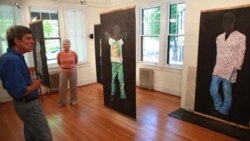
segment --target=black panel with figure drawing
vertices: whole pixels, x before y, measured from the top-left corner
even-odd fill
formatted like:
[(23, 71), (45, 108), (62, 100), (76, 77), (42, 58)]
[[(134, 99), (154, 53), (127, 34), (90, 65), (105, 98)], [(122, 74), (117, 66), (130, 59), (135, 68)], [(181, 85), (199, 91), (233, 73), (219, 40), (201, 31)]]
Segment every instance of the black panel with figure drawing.
[(103, 77), (104, 97), (104, 101), (105, 105), (122, 113), (131, 117), (136, 118), (135, 81), (135, 8), (129, 8), (131, 9), (119, 10), (107, 13), (101, 15), (101, 24), (102, 32), (101, 30), (102, 48), (102, 67)]
[(101, 25), (94, 25), (94, 35), (95, 47), (95, 51), (96, 67), (96, 72), (97, 82), (102, 83), (102, 58), (101, 51), (102, 53), (101, 48), (101, 39), (100, 35), (101, 29)]
[(250, 77), (250, 26), (250, 7), (241, 7), (237, 8), (201, 12), (199, 46), (198, 57), (197, 80), (196, 86), (195, 111), (196, 111), (244, 126), (249, 126), (250, 112), (250, 89), (249, 85)]
[(33, 38), (35, 42), (35, 47), (34, 45), (33, 52), (34, 62), (36, 70), (36, 75), (42, 79), (42, 84), (50, 88), (50, 80), (48, 71), (46, 55), (45, 44), (43, 30), (43, 22), (41, 20), (31, 23), (30, 24), (30, 28), (32, 31)]

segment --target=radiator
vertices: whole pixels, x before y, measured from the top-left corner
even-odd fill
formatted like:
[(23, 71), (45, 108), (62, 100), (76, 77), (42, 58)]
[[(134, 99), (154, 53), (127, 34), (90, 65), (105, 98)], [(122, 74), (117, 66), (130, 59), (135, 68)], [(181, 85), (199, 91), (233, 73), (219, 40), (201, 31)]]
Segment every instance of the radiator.
[(57, 92), (58, 92), (59, 88), (59, 76), (60, 72), (58, 71), (51, 71), (50, 73), (49, 71), (50, 81), (50, 91), (49, 89), (50, 93)]
[(151, 91), (152, 89), (153, 75), (153, 71), (152, 69), (144, 68), (140, 68), (139, 71), (139, 86), (143, 88), (145, 88)]

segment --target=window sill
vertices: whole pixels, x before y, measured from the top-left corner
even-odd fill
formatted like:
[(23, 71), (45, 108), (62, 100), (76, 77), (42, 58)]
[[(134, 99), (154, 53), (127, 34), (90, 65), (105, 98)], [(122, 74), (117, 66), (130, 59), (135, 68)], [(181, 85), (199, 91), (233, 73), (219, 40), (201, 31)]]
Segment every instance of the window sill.
[(83, 68), (91, 66), (90, 65), (90, 63), (86, 62), (82, 62), (77, 64), (77, 68)]
[(145, 63), (141, 62), (139, 66), (142, 67), (148, 68), (152, 69), (156, 71), (162, 71), (166, 72), (179, 73), (181, 74), (183, 69), (183, 66), (181, 65), (167, 65), (163, 67), (164, 66), (161, 66), (157, 63)]
[(161, 70), (165, 71), (179, 73), (181, 74), (183, 69), (183, 66), (181, 65), (167, 65)]
[(51, 63), (53, 64), (48, 64), (48, 69), (51, 70), (58, 69), (59, 67), (57, 63)]

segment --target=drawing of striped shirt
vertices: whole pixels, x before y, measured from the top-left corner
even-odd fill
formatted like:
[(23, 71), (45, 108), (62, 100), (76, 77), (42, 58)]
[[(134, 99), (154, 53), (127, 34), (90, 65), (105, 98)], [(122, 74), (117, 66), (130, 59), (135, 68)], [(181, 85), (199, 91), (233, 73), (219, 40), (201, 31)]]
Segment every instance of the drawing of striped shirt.
[(221, 77), (233, 83), (236, 82), (237, 74), (237, 70), (241, 70), (241, 67), (243, 63), (244, 59), (245, 52), (246, 48), (246, 39), (245, 35), (237, 31), (235, 31), (231, 33), (227, 39), (226, 41), (225, 38), (226, 33), (223, 33), (218, 36), (217, 36), (216, 40), (217, 52), (216, 59), (216, 63), (214, 67), (213, 74)]

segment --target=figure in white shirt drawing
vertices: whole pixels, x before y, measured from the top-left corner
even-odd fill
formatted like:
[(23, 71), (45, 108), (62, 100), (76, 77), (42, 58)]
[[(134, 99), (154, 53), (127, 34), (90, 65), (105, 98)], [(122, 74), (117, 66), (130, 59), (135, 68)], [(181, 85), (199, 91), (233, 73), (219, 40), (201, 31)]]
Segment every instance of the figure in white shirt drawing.
[(105, 32), (105, 36), (109, 43), (110, 47), (110, 53), (112, 70), (111, 87), (111, 94), (110, 101), (111, 103), (114, 99), (115, 91), (116, 93), (115, 86), (115, 79), (118, 74), (119, 85), (120, 87), (120, 98), (123, 100), (127, 99), (126, 98), (126, 96), (124, 88), (124, 77), (123, 64), (122, 47), (124, 43), (124, 41), (127, 35), (127, 32), (123, 33), (121, 33), (119, 25), (114, 25), (112, 28), (112, 34)]
[[(241, 69), (244, 59), (245, 52), (246, 48), (246, 36), (238, 31), (234, 29), (235, 18), (235, 14), (231, 12), (230, 12), (223, 14), (222, 25), (223, 27), (225, 32), (217, 36), (216, 41), (216, 52), (217, 50), (216, 59), (216, 63), (213, 70), (211, 83), (210, 86), (210, 93), (212, 97), (214, 105), (215, 110), (224, 115), (228, 115), (231, 107), (232, 101), (232, 83), (236, 82), (237, 75), (237, 71)], [(222, 84), (223, 92), (223, 98), (220, 96), (219, 91), (220, 84)]]

